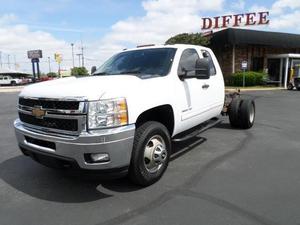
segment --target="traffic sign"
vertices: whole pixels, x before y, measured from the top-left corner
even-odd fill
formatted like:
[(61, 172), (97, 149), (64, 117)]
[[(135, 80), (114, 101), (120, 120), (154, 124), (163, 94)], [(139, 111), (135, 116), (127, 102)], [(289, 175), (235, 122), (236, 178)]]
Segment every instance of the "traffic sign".
[(248, 67), (248, 62), (244, 60), (243, 60), (241, 64), (241, 66), (242, 70), (246, 70)]

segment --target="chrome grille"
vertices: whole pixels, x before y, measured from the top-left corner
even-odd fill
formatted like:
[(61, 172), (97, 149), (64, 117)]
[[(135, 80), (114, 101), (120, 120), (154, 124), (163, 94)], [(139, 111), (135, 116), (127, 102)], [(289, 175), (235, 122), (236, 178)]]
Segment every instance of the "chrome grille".
[(19, 98), (19, 105), (30, 107), (32, 107), (39, 106), (45, 109), (53, 109), (70, 110), (78, 110), (80, 102), (76, 101), (63, 101), (51, 100), (47, 100), (33, 99)]
[[(19, 112), (19, 119), (27, 126), (34, 129), (38, 129), (43, 131), (50, 132), (65, 134), (70, 135), (77, 135), (86, 129), (87, 102), (83, 101), (78, 101), (62, 99), (46, 99), (28, 98), (20, 97), (19, 100), (18, 110)], [(37, 109), (43, 112), (42, 116), (38, 117), (35, 113)]]

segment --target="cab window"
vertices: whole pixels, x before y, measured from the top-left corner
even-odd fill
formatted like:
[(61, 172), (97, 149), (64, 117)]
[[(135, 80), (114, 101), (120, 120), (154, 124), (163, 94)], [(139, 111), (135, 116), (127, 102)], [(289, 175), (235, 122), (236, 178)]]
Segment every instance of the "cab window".
[(187, 49), (185, 50), (184, 50), (181, 56), (178, 69), (178, 75), (185, 74), (186, 72), (186, 76), (195, 76), (196, 62), (199, 58), (200, 59), (198, 54), (196, 50), (194, 49)]
[(203, 57), (208, 59), (210, 68), (210, 76), (216, 75), (216, 69), (211, 56), (209, 52), (205, 50), (200, 51), (202, 52)]

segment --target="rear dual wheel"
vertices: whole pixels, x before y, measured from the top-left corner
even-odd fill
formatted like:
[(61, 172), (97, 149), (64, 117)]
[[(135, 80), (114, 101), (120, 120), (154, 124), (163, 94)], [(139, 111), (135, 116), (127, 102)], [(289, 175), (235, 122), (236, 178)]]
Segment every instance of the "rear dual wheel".
[(255, 119), (255, 103), (253, 99), (247, 99), (235, 98), (231, 103), (229, 109), (229, 120), (232, 127), (237, 128), (244, 129), (248, 129), (252, 127), (254, 123)]

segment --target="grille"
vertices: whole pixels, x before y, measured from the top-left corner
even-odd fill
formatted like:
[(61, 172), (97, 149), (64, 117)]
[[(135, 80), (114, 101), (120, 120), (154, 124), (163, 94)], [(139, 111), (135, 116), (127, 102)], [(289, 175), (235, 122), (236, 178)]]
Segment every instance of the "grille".
[(77, 101), (59, 101), (47, 100), (29, 99), (23, 98), (19, 98), (19, 105), (31, 107), (38, 106), (40, 106), (45, 109), (52, 109), (71, 110), (78, 110), (79, 106), (79, 102)]
[(28, 115), (23, 113), (19, 113), (19, 117), (22, 122), (33, 125), (43, 127), (68, 131), (77, 131), (78, 129), (78, 123), (76, 119), (66, 119), (50, 118), (44, 117), (43, 119), (39, 119), (31, 115)]

